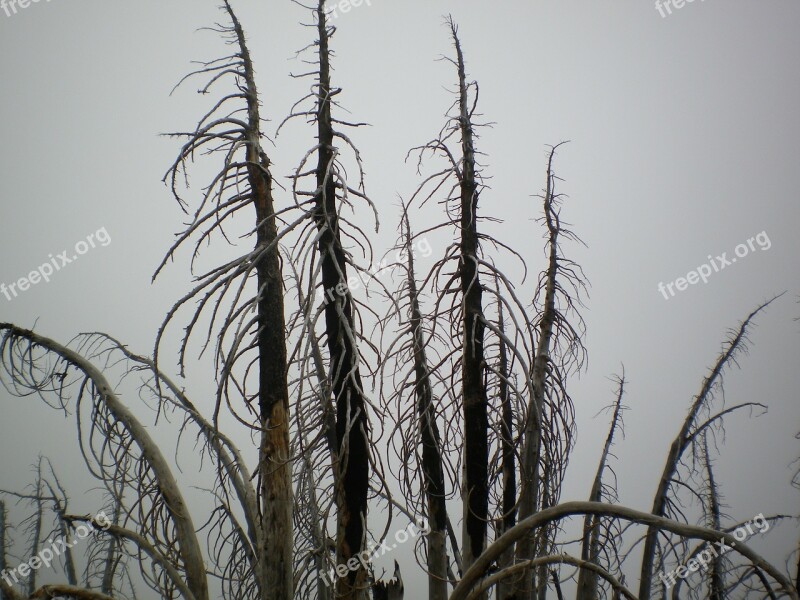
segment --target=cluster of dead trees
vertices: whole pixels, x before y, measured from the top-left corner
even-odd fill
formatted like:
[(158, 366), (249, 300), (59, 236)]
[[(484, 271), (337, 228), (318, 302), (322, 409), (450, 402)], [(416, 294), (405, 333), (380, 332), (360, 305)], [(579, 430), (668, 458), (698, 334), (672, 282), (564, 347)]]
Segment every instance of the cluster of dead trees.
[[(224, 239), (243, 251), (238, 257), (195, 274), (195, 286), (174, 304), (159, 330), (152, 356), (139, 355), (105, 333), (82, 334), (66, 345), (9, 323), (0, 323), (0, 363), (5, 387), (22, 399), (37, 396), (55, 408), (74, 412), (85, 466), (102, 484), (111, 527), (98, 529), (81, 554), (62, 557), (59, 584), (41, 584), (53, 575), (33, 572), (25, 582), (0, 581), (0, 598), (138, 598), (144, 584), (161, 598), (254, 600), (401, 598), (403, 576), (381, 582), (359, 555), (391, 530), (393, 520), (429, 524), (416, 549), (420, 572), (428, 578), (428, 599), (544, 600), (576, 590), (577, 598), (798, 597), (797, 582), (742, 543), (699, 575), (669, 589), (657, 575), (691, 558), (703, 542), (733, 542), (725, 527), (714, 472), (715, 432), (729, 413), (761, 407), (755, 403), (720, 408), (721, 375), (743, 349), (758, 308), (735, 330), (689, 406), (685, 422), (670, 448), (649, 513), (617, 504), (611, 448), (622, 427), (624, 376), (620, 376), (606, 443), (586, 502), (559, 501), (574, 438), (575, 420), (569, 382), (586, 358), (579, 310), (586, 285), (580, 266), (566, 256), (563, 244), (580, 241), (562, 222), (553, 145), (544, 164), (538, 211), (546, 258), (537, 277), (527, 277), (527, 265), (536, 261), (485, 233), (480, 201), (486, 191), (478, 147), (478, 84), (468, 78), (457, 26), (449, 19), (456, 98), (438, 135), (411, 152), (424, 176), (401, 206), (398, 248), (404, 250), (390, 288), (371, 272), (373, 241), (358, 223), (379, 212), (366, 192), (361, 155), (348, 132), (362, 125), (344, 119), (331, 66), (333, 26), (327, 22), (323, 2), (308, 8), (316, 39), (304, 49), (311, 91), (296, 103), (286, 121), (304, 120), (315, 140), (284, 186), (276, 182), (264, 139), (261, 97), (243, 29), (228, 0), (223, 1), (224, 22), (211, 29), (228, 41), (232, 54), (203, 63), (188, 78), (205, 78), (200, 91), (213, 99), (194, 130), (169, 134), (183, 143), (165, 179), (190, 221), (156, 271), (157, 276), (183, 247), (192, 246), (192, 267), (206, 244)], [(179, 473), (143, 423), (150, 411), (179, 417), (181, 434), (198, 439), (214, 510), (200, 514), (188, 500)], [(36, 483), (15, 497), (32, 505), (30, 557), (53, 530), (68, 540), (77, 525), (97, 526), (92, 516), (69, 511), (69, 494), (46, 461), (40, 461)], [(198, 406), (165, 370), (159, 350), (174, 321), (184, 323), (178, 360), (182, 377), (192, 339), (214, 354), (216, 401)], [(0, 569), (10, 567), (22, 544), (8, 536), (9, 503), (0, 502)], [(189, 193), (187, 171), (196, 160), (214, 163), (216, 173), (198, 193)], [(257, 445), (257, 463), (249, 464), (247, 455), (221, 425), (234, 419)], [(436, 259), (421, 265), (411, 248), (427, 235), (447, 240)], [(373, 280), (371, 302), (348, 286), (353, 273)], [(435, 205), (439, 221), (415, 230), (414, 215)], [(500, 267), (517, 260), (527, 278), (517, 282)], [(564, 534), (569, 517), (583, 520), (578, 540)], [(638, 591), (628, 584), (633, 559), (641, 559)], [(349, 567), (333, 584), (323, 575), (340, 565)], [(134, 379), (139, 392), (127, 396), (119, 380)], [(243, 232), (238, 243), (227, 231)]]

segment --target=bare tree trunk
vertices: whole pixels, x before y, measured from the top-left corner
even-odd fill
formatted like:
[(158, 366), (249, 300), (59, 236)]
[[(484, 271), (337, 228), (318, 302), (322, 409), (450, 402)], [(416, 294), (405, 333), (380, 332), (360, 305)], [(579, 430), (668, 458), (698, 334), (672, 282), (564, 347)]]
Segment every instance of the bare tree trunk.
[[(68, 544), (64, 551), (64, 558), (65, 572), (69, 585), (78, 586), (78, 579), (74, 553), (71, 547)], [(59, 530), (62, 539), (66, 540), (70, 540), (70, 531), (68, 522), (65, 518), (66, 508), (66, 499), (64, 504), (56, 497), (56, 502), (55, 509), (57, 517)]]
[[(341, 242), (337, 201), (337, 182), (332, 174), (336, 152), (334, 148), (335, 135), (331, 111), (331, 96), (337, 92), (331, 88), (330, 73), (329, 31), (326, 21), (324, 0), (320, 0), (318, 7), (319, 81), (317, 109), (318, 155), (314, 217), (319, 233), (318, 247), (320, 256), (323, 289), (337, 291), (334, 299), (325, 306), (326, 335), (330, 359), (330, 374), (337, 412), (336, 427), (339, 451), (338, 478), (336, 493), (337, 515), (337, 563), (346, 564), (364, 549), (369, 485), (369, 450), (367, 408), (359, 366), (360, 357), (357, 345), (353, 300), (348, 284), (346, 255)], [(346, 576), (337, 579), (337, 599), (354, 600), (362, 597), (367, 585), (366, 570), (357, 563)]]
[(468, 99), (464, 59), (455, 25), (451, 20), (450, 25), (457, 56), (460, 122), (462, 150), (462, 175), (460, 181), (460, 261), (459, 270), (462, 300), (462, 339), (463, 343), (462, 374), (464, 433), (464, 476), (462, 496), (464, 504), (464, 522), (462, 548), (463, 568), (467, 570), (486, 547), (488, 511), (488, 403), (485, 381), (484, 338), (485, 328), (482, 301), (482, 288), (479, 276), (479, 239), (477, 227), (478, 184), (476, 178), (474, 136)]
[[(713, 418), (698, 426), (696, 422), (699, 411), (711, 398), (716, 384), (727, 364), (733, 360), (745, 342), (747, 329), (754, 317), (773, 300), (769, 300), (748, 315), (719, 357), (714, 367), (704, 381), (700, 392), (696, 397), (679, 432), (671, 446), (654, 499), (652, 514), (661, 517), (665, 516), (669, 492), (673, 482), (673, 477), (677, 470), (682, 456), (702, 430), (721, 415)], [(658, 533), (656, 528), (650, 527), (646, 533), (640, 575), (640, 583), (639, 594), (640, 600), (649, 600), (651, 591)], [(723, 412), (727, 413), (738, 407), (734, 407)]]
[[(37, 472), (36, 487), (34, 501), (36, 511), (34, 517), (33, 530), (31, 538), (31, 546), (30, 557), (38, 557), (41, 540), (42, 525), (44, 509), (42, 497), (42, 458), (40, 455), (37, 467)], [(28, 588), (27, 592), (30, 597), (36, 589), (36, 577), (37, 569), (31, 569), (28, 581)]]
[[(501, 423), (502, 483), (503, 496), (502, 501), (502, 518), (498, 532), (500, 536), (516, 524), (517, 503), (516, 452), (514, 441), (514, 427), (513, 410), (508, 381), (509, 374), (507, 350), (504, 338), (505, 330), (503, 303), (498, 302), (498, 329), (501, 334), (499, 342), (499, 394), (502, 408)], [(498, 600), (505, 600), (511, 593), (513, 588), (509, 579), (504, 579), (498, 584), (497, 595)], [(504, 552), (498, 560), (498, 569), (510, 567), (514, 561), (514, 550), (512, 546)]]
[(260, 501), (263, 547), (258, 549), (264, 579), (261, 592), (266, 600), (290, 600), (294, 597), (292, 566), (292, 478), (289, 445), (289, 388), (287, 380), (286, 329), (283, 298), (284, 287), (279, 254), (278, 237), (269, 160), (261, 147), (261, 120), (254, 72), (241, 24), (226, 0), (225, 4), (235, 30), (246, 83), (247, 125), (245, 132), (247, 147), (247, 174), (256, 214), (256, 248), (259, 252), (256, 267), (258, 287), (258, 349), (259, 383), (258, 390), (261, 437), (259, 460)]
[(258, 315), (259, 391), (260, 420), (262, 429), (259, 465), (263, 542), (262, 559), (264, 578), (262, 593), (266, 600), (293, 600), (292, 521), (293, 504), (289, 430), (290, 422), (283, 279), (279, 254), (278, 237), (269, 160), (261, 148), (260, 114), (253, 67), (241, 25), (226, 0), (226, 5), (237, 36), (245, 75), (248, 121), (246, 130), (248, 182), (253, 196), (256, 215), (256, 247), (261, 250), (256, 268), (258, 289), (257, 307)]
[[(703, 434), (703, 451), (706, 470), (708, 478), (708, 485), (710, 526), (715, 529), (721, 529), (721, 511), (720, 500), (708, 446), (707, 434)], [(715, 555), (710, 566), (710, 571), (709, 600), (724, 600), (725, 592), (725, 586), (723, 576), (722, 558)]]
[[(103, 575), (101, 583), (101, 592), (107, 595), (113, 596), (115, 591), (114, 588), (114, 581), (117, 564), (117, 556), (119, 541), (116, 537), (110, 536), (108, 542), (106, 553), (105, 565), (103, 571)], [(119, 526), (121, 515), (121, 503), (118, 498), (115, 498), (114, 507), (111, 520), (112, 525)]]
[[(555, 299), (557, 283), (556, 278), (558, 271), (558, 237), (560, 230), (559, 222), (553, 206), (553, 187), (554, 179), (552, 165), (556, 146), (551, 149), (548, 161), (544, 202), (544, 210), (548, 231), (549, 261), (545, 276), (543, 309), (540, 323), (538, 344), (533, 361), (532, 378), (533, 394), (530, 402), (523, 438), (523, 450), (521, 460), (521, 472), (522, 486), (519, 503), (519, 519), (523, 520), (533, 515), (538, 508), (540, 492), (540, 462), (543, 410), (546, 392), (547, 376), (551, 344), (556, 317)], [(517, 600), (532, 600), (536, 589), (533, 576), (526, 573), (516, 581), (515, 592)], [(517, 545), (516, 558), (520, 562), (533, 559), (536, 550), (532, 534), (523, 537)]]
[[(604, 446), (597, 472), (590, 493), (589, 501), (600, 503), (603, 499), (603, 476), (610, 455), (615, 433), (621, 425), (622, 400), (625, 382), (624, 369), (619, 381), (619, 387), (610, 427)], [(585, 561), (597, 564), (600, 556), (600, 531), (601, 523), (600, 518), (596, 515), (587, 514), (584, 520), (581, 559)], [(598, 572), (585, 569), (581, 569), (578, 576), (576, 600), (593, 600), (599, 597), (598, 590)]]
[(556, 592), (558, 600), (564, 600), (564, 596), (562, 591), (558, 574), (558, 570), (552, 569), (550, 573)]
[(429, 365), (426, 357), (422, 318), (415, 275), (411, 231), (407, 213), (404, 209), (403, 216), (405, 243), (408, 260), (408, 288), (410, 300), (411, 316), (410, 322), (413, 339), (413, 351), (415, 375), (415, 390), (422, 450), (422, 472), (427, 503), (429, 527), (427, 554), (428, 582), (428, 600), (446, 600), (448, 579), (447, 528), (446, 496), (440, 434), (436, 420), (436, 409), (434, 404)]

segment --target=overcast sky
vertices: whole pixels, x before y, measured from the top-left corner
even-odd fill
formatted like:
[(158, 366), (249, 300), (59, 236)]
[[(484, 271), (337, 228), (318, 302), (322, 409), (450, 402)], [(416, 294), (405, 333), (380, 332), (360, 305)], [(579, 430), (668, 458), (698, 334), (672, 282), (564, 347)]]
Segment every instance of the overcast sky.
[[(788, 0), (696, 0), (663, 16), (650, 0), (558, 0), (483, 2), (472, 0), (373, 0), (336, 18), (334, 85), (344, 88), (339, 100), (357, 120), (372, 124), (351, 134), (364, 156), (367, 189), (382, 213), (376, 244), (384, 249), (395, 241), (397, 195), (408, 196), (420, 182), (413, 164), (403, 163), (407, 150), (431, 139), (441, 128), (455, 74), (449, 64), (435, 59), (452, 51), (443, 17), (450, 12), (458, 24), (470, 77), (480, 81), (480, 112), (496, 125), (482, 131), (479, 144), (491, 188), (481, 198), (482, 213), (505, 220), (491, 229), (503, 242), (526, 253), (535, 272), (544, 266), (537, 194), (543, 186), (547, 145), (570, 139), (556, 157), (561, 191), (567, 194), (563, 216), (588, 247), (565, 244), (567, 254), (581, 264), (592, 284), (586, 306), (588, 370), (570, 385), (578, 414), (578, 443), (562, 499), (585, 499), (606, 432), (607, 418), (594, 416), (614, 399), (610, 376), (626, 366), (626, 439), (616, 447), (621, 502), (648, 510), (670, 443), (729, 330), (766, 298), (788, 291), (757, 319), (749, 355), (725, 379), (728, 405), (755, 400), (769, 405), (769, 413), (751, 421), (744, 413), (729, 420), (717, 468), (730, 513), (736, 521), (777, 512), (797, 514), (798, 492), (789, 486), (797, 456), (800, 325), (799, 282), (800, 98), (800, 3)], [(94, 233), (95, 246), (44, 281), (0, 299), (0, 318), (65, 342), (82, 331), (104, 331), (146, 354), (168, 307), (189, 288), (186, 260), (178, 260), (154, 286), (149, 280), (184, 219), (161, 180), (177, 151), (177, 142), (158, 134), (192, 127), (209, 106), (193, 84), (168, 95), (193, 60), (216, 58), (225, 48), (213, 33), (194, 31), (223, 18), (214, 0), (155, 1), (43, 0), (7, 16), (0, 8), (0, 201), (0, 282), (7, 286)], [(287, 75), (304, 70), (293, 54), (312, 40), (306, 12), (290, 1), (234, 1), (249, 40), (270, 135), (309, 84)], [(20, 489), (32, 478), (29, 466), (40, 452), (52, 456), (76, 499), (86, 484), (75, 448), (75, 425), (30, 399), (17, 400), (0, 390), (0, 487)], [(313, 141), (313, 130), (298, 123), (281, 134), (269, 148), (276, 175), (287, 176)], [(797, 538), (797, 529), (787, 523), (759, 548), (780, 565)], [(214, 383), (207, 369), (197, 368), (186, 385), (202, 406)], [(692, 285), (677, 280), (725, 253), (730, 264)]]

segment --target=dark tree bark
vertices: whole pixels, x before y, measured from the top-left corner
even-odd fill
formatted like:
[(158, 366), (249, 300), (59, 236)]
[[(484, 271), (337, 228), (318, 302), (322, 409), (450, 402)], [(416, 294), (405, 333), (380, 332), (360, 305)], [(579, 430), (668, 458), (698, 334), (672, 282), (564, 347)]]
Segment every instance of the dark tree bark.
[(241, 25), (226, 0), (226, 4), (238, 39), (246, 83), (245, 94), (248, 118), (246, 131), (248, 184), (253, 195), (256, 220), (256, 248), (261, 250), (256, 265), (258, 291), (257, 302), (258, 325), (259, 411), (262, 430), (259, 465), (260, 499), (264, 546), (262, 551), (265, 587), (263, 591), (266, 600), (293, 600), (292, 519), (292, 479), (290, 466), (289, 431), (290, 421), (283, 278), (280, 261), (276, 219), (269, 160), (261, 147), (259, 100), (252, 64)]
[(455, 24), (451, 21), (450, 25), (457, 56), (458, 85), (462, 156), (462, 176), (460, 180), (460, 287), (463, 300), (462, 329), (462, 383), (464, 430), (464, 529), (462, 549), (464, 569), (469, 568), (486, 547), (488, 512), (488, 402), (485, 380), (483, 290), (479, 276), (479, 241), (477, 223), (479, 188), (477, 180), (473, 126), (468, 97), (464, 59)]
[(430, 369), (425, 350), (425, 340), (423, 330), (423, 318), (419, 303), (419, 295), (415, 275), (411, 230), (407, 212), (403, 211), (405, 246), (408, 258), (408, 293), (410, 300), (410, 323), (413, 342), (413, 356), (415, 376), (414, 388), (419, 419), (419, 427), (422, 449), (422, 473), (427, 504), (429, 526), (427, 556), (429, 600), (446, 600), (448, 578), (447, 527), (448, 520), (441, 438), (436, 419), (436, 407), (434, 403)]
[[(331, 111), (332, 96), (338, 92), (331, 87), (329, 33), (323, 0), (319, 1), (318, 11), (319, 76), (316, 115), (318, 141), (314, 219), (319, 233), (318, 247), (320, 258), (323, 290), (334, 290), (333, 299), (325, 305), (325, 324), (330, 363), (331, 388), (336, 406), (336, 429), (339, 459), (336, 497), (337, 509), (337, 562), (344, 565), (364, 548), (369, 484), (369, 449), (367, 407), (360, 371), (360, 357), (357, 345), (353, 298), (348, 286), (348, 265), (340, 234), (337, 195), (338, 183), (332, 172), (336, 154), (334, 146), (335, 133)], [(337, 596), (347, 600), (359, 598), (367, 584), (366, 571), (359, 566), (337, 581)]]
[[(498, 531), (498, 537), (516, 525), (518, 491), (517, 486), (517, 469), (516, 450), (514, 442), (515, 433), (514, 414), (508, 379), (510, 375), (508, 361), (508, 353), (505, 340), (505, 329), (503, 303), (498, 302), (498, 329), (501, 334), (499, 342), (499, 396), (501, 404), (501, 427), (502, 493), (502, 516)], [(498, 560), (498, 567), (502, 569), (511, 566), (514, 560), (514, 548), (508, 548)], [(505, 579), (498, 585), (497, 594), (498, 600), (504, 600), (509, 597), (512, 588), (510, 580)]]

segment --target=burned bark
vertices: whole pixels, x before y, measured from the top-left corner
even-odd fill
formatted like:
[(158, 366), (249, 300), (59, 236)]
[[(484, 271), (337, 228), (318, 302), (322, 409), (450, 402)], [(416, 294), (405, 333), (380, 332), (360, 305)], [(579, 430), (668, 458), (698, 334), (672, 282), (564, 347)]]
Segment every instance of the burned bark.
[(403, 211), (403, 221), (408, 270), (407, 280), (409, 301), (411, 334), (413, 339), (413, 361), (415, 376), (414, 388), (419, 422), (419, 430), (422, 449), (422, 460), (421, 467), (427, 504), (427, 512), (430, 531), (427, 536), (428, 544), (427, 550), (428, 588), (429, 600), (446, 600), (448, 576), (447, 531), (448, 523), (441, 436), (437, 422), (437, 413), (432, 391), (431, 371), (425, 350), (426, 345), (423, 328), (423, 318), (420, 307), (415, 272), (411, 230), (407, 210)]
[(464, 519), (462, 550), (464, 569), (469, 568), (485, 548), (487, 536), (488, 510), (488, 401), (485, 383), (485, 362), (484, 351), (485, 331), (482, 294), (483, 290), (479, 274), (479, 241), (477, 225), (479, 190), (476, 174), (474, 135), (468, 95), (464, 57), (453, 20), (449, 23), (457, 58), (459, 123), (461, 135), (460, 222), (460, 235), (459, 248), (460, 256), (459, 275), (463, 306), (462, 323), (462, 381), (464, 436), (464, 479), (463, 483)]

